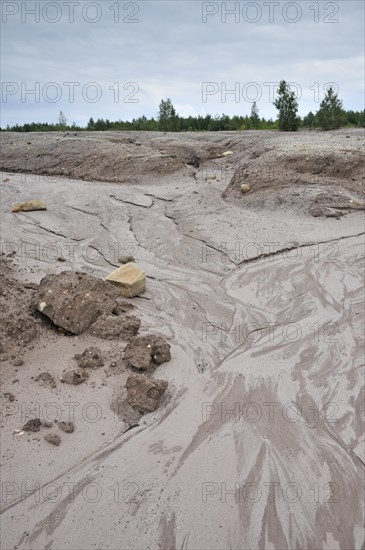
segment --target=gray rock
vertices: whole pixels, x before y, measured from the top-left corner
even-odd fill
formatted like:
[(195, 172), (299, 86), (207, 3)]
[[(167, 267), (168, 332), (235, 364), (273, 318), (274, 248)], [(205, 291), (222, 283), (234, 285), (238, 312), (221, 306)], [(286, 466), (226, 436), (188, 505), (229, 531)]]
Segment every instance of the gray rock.
[(127, 388), (127, 400), (131, 407), (141, 413), (152, 412), (157, 409), (165, 392), (168, 385), (166, 381), (158, 379), (152, 379), (144, 375), (138, 374), (133, 374), (128, 377), (125, 387)]
[(52, 433), (51, 434), (47, 434), (44, 438), (47, 442), (55, 446), (59, 446), (61, 442), (61, 438), (59, 435)]
[(35, 306), (42, 314), (46, 316), (56, 325), (71, 333), (80, 334), (86, 331), (97, 319), (102, 313), (111, 313), (119, 296), (119, 291), (110, 283), (87, 274), (79, 272), (63, 272), (59, 274), (49, 275), (42, 279), (39, 290), (35, 297)]
[(155, 365), (159, 365), (170, 360), (171, 359), (170, 346), (163, 338), (155, 335), (148, 335), (135, 337), (127, 344), (125, 351), (125, 355), (128, 365), (140, 370), (147, 370)]
[(125, 341), (128, 340), (138, 332), (141, 322), (137, 317), (133, 316), (126, 317), (102, 314), (90, 328), (89, 333), (96, 337), (109, 340), (120, 339)]
[(103, 366), (104, 362), (102, 357), (102, 353), (100, 349), (96, 347), (90, 347), (85, 349), (83, 353), (75, 355), (75, 358), (79, 367), (82, 368), (95, 368)]
[(61, 382), (66, 383), (72, 385), (78, 385), (84, 382), (89, 378), (89, 374), (88, 373), (85, 369), (80, 368), (78, 369), (68, 370), (64, 372), (60, 378)]

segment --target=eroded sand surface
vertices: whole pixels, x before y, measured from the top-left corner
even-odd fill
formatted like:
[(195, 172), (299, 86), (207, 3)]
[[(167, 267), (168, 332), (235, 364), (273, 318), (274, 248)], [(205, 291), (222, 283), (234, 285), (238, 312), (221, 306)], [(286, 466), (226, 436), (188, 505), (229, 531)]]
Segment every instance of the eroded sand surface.
[[(165, 336), (171, 345), (172, 360), (158, 367), (155, 375), (170, 382), (161, 407), (130, 430), (111, 410), (111, 401), (124, 392), (125, 369), (104, 367), (92, 373), (90, 380), (79, 386), (43, 388), (31, 378), (46, 370), (57, 378), (88, 341), (45, 331), (24, 353), (24, 365), (16, 369), (9, 360), (2, 363), (2, 393), (12, 392), (17, 399), (3, 406), (2, 431), (2, 548), (195, 549), (270, 550), (295, 549), (362, 550), (364, 538), (362, 501), (364, 477), (363, 338), (364, 213), (354, 211), (338, 219), (308, 216), (309, 201), (322, 193), (345, 195), (347, 206), (361, 207), (363, 183), (355, 174), (349, 184), (327, 180), (297, 183), (296, 189), (264, 191), (262, 208), (260, 194), (239, 198), (228, 186), (239, 162), (246, 162), (250, 134), (245, 134), (245, 147), (240, 147), (239, 134), (198, 136), (206, 151), (234, 151), (231, 158), (207, 157), (195, 165), (183, 163), (181, 169), (146, 173), (136, 168), (139, 176), (123, 183), (94, 181), (4, 172), (2, 176), (2, 237), (4, 253), (17, 250), (10, 265), (13, 278), (35, 284), (46, 274), (72, 269), (104, 277), (117, 265), (120, 254), (133, 254), (148, 276), (148, 292), (132, 300), (142, 321), (142, 332), (153, 331)], [(43, 409), (53, 402), (62, 410), (64, 421), (73, 402), (76, 431), (53, 448), (38, 435), (14, 436), (11, 431), (21, 427), (24, 407)], [(322, 149), (333, 139), (338, 150), (345, 144), (359, 152), (359, 132), (324, 134)], [(48, 211), (11, 214), (11, 204), (34, 197), (47, 201)], [(124, 346), (119, 342), (96, 342), (111, 359), (121, 357)], [(102, 415), (95, 421), (84, 412), (90, 403), (96, 403)], [(310, 147), (308, 134), (297, 134), (290, 145)], [(251, 133), (255, 149), (265, 153), (269, 143)], [(178, 137), (161, 136), (160, 148)], [(148, 134), (137, 148), (150, 146)], [(270, 159), (275, 153), (274, 140), (270, 141)]]

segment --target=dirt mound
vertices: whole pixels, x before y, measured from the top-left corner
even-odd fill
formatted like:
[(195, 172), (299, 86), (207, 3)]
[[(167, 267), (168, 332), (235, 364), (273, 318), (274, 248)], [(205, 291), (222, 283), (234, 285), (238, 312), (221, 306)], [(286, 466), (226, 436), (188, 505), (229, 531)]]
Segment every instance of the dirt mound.
[[(363, 155), (357, 151), (343, 151), (341, 152), (333, 153), (318, 155), (320, 154), (299, 154), (289, 155), (281, 159), (282, 166), (284, 173), (291, 170), (299, 175), (303, 175), (304, 182), (309, 175), (319, 176), (338, 179), (348, 180), (359, 183), (363, 178), (365, 166), (365, 160)], [(356, 191), (357, 185), (348, 181), (348, 188)], [(313, 181), (313, 178), (309, 178), (309, 182)]]
[[(256, 162), (251, 159), (244, 160), (237, 165), (233, 176), (222, 196), (226, 199), (242, 200), (246, 206), (259, 207), (296, 207), (315, 216), (329, 216), (338, 217), (352, 210), (365, 209), (364, 192), (364, 180), (365, 158), (361, 151), (336, 150), (325, 154), (320, 154), (310, 151), (304, 154), (292, 153), (267, 157), (263, 156)], [(242, 188), (251, 190), (248, 194), (243, 193)]]
[(40, 331), (40, 321), (34, 317), (34, 309), (32, 305), (37, 286), (24, 284), (14, 279), (11, 272), (11, 259), (2, 254), (0, 265), (0, 287), (1, 333), (1, 345), (0, 352), (3, 354), (12, 354), (15, 356), (22, 354), (26, 345), (35, 340)]
[(128, 137), (118, 132), (84, 132), (78, 135), (57, 133), (38, 133), (31, 136), (8, 134), (2, 136), (2, 147), (0, 163), (1, 170), (49, 175), (61, 175), (76, 179), (121, 182), (137, 181), (146, 175), (167, 176), (190, 167), (198, 167), (204, 159), (211, 158), (211, 152), (206, 149), (204, 143), (194, 146), (181, 143), (181, 139), (174, 138), (158, 133), (149, 133), (148, 140), (141, 140), (140, 136)]

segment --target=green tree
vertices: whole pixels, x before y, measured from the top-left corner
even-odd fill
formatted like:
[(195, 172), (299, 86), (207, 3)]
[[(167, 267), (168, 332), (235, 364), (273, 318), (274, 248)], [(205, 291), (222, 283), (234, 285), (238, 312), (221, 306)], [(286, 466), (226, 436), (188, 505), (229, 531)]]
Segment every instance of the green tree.
[(277, 92), (278, 97), (274, 100), (274, 105), (279, 111), (278, 120), (279, 126), (279, 130), (284, 131), (297, 131), (300, 123), (300, 119), (297, 115), (298, 109), (298, 102), (294, 92), (290, 90), (289, 84), (284, 79), (279, 83), (279, 88)]
[(260, 126), (260, 120), (258, 108), (255, 100), (253, 104), (253, 106), (252, 104), (250, 119), (252, 127), (257, 130)]
[(315, 116), (311, 111), (303, 118), (302, 125), (303, 127), (307, 127), (311, 128), (314, 127), (315, 123)]
[(65, 130), (67, 126), (67, 119), (66, 117), (62, 111), (59, 112), (58, 123), (61, 128), (61, 130)]
[(331, 86), (327, 91), (323, 100), (320, 105), (320, 108), (316, 115), (320, 127), (324, 130), (328, 130), (340, 128), (345, 123), (346, 119), (346, 114), (343, 109), (342, 102), (338, 97), (338, 95)]
[(87, 126), (87, 130), (91, 131), (95, 130), (95, 122), (93, 118), (94, 117), (91, 117), (88, 122)]
[(159, 129), (162, 131), (178, 131), (179, 127), (179, 120), (174, 107), (170, 98), (169, 97), (166, 101), (162, 100), (159, 106), (159, 112), (158, 116), (159, 124)]

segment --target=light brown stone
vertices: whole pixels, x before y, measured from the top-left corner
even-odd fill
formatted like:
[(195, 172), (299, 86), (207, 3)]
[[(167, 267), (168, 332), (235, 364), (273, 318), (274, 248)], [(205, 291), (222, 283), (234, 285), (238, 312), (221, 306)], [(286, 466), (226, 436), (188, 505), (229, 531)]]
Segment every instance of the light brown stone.
[(12, 207), (12, 213), (40, 210), (47, 210), (47, 206), (45, 202), (41, 200), (37, 199), (32, 199), (32, 200), (17, 204)]
[(245, 194), (251, 191), (251, 187), (247, 184), (242, 184), (240, 188), (241, 189), (241, 193), (244, 194)]
[(146, 283), (146, 275), (135, 263), (129, 262), (115, 270), (106, 277), (107, 280), (119, 286), (120, 286), (121, 293), (124, 297), (131, 298), (145, 291)]

